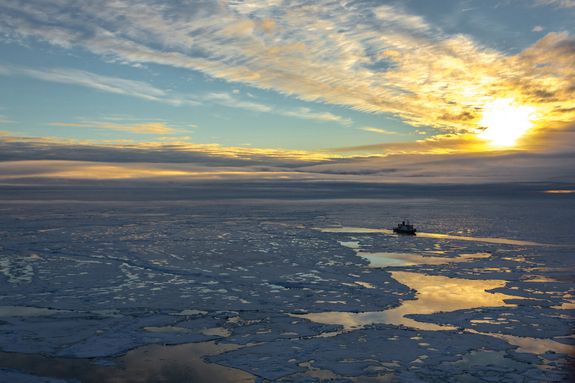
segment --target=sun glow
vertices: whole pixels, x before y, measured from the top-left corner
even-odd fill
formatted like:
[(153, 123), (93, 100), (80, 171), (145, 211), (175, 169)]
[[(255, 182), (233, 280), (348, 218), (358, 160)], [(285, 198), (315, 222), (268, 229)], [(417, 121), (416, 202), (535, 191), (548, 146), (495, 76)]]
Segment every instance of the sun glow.
[(533, 127), (533, 121), (535, 118), (535, 108), (531, 106), (516, 104), (513, 99), (497, 99), (484, 106), (482, 119), (479, 125), (486, 128), (478, 136), (478, 137), (489, 141), (492, 146), (501, 147), (507, 147), (515, 145), (518, 139)]

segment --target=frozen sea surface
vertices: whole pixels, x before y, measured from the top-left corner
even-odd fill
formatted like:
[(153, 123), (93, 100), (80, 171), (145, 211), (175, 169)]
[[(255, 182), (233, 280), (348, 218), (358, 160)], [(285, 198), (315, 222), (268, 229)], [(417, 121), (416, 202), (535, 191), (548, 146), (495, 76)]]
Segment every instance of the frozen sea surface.
[[(574, 200), (547, 197), (540, 199), (452, 199), (292, 201), (203, 201), (145, 202), (7, 201), (0, 204), (0, 382), (181, 382), (194, 381), (243, 382), (398, 382), (484, 382), (567, 382), (573, 380), (575, 292), (575, 243)], [(406, 217), (414, 221), (422, 234), (415, 237), (393, 235), (388, 229)]]

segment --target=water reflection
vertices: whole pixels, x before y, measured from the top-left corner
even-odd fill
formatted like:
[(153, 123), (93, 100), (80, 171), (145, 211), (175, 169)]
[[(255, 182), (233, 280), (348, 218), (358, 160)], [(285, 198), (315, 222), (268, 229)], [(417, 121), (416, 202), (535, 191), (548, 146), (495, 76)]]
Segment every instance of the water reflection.
[(369, 267), (380, 268), (394, 266), (432, 265), (440, 265), (450, 263), (455, 263), (466, 262), (475, 259), (487, 258), (492, 255), (488, 253), (462, 254), (456, 258), (425, 256), (411, 253), (389, 252), (379, 252), (373, 253), (361, 252), (357, 252), (357, 255), (368, 260), (370, 262)]
[(84, 383), (99, 383), (103, 382), (126, 383), (143, 383), (148, 382), (169, 383), (192, 382), (252, 383), (256, 380), (252, 375), (240, 370), (206, 362), (204, 357), (238, 349), (239, 346), (231, 344), (217, 344), (213, 342), (204, 342), (171, 346), (151, 345), (135, 349), (116, 359), (116, 366), (106, 366), (95, 364), (91, 359), (53, 358), (47, 357), (36, 354), (27, 354), (0, 352), (0, 368), (6, 368), (17, 369), (34, 375), (66, 379), (76, 379)]
[(575, 309), (575, 301), (568, 301), (570, 302), (565, 302), (560, 305), (555, 306), (551, 306), (551, 308), (553, 308), (563, 310), (571, 310)]
[[(569, 274), (563, 275), (531, 275), (527, 274), (523, 276), (522, 281), (527, 282), (548, 282), (571, 283), (575, 283), (575, 276), (569, 272), (571, 270), (566, 270), (564, 271)], [(543, 269), (543, 271), (549, 270), (553, 269)]]
[[(460, 371), (473, 371), (474, 369), (483, 368), (486, 366), (497, 366), (500, 368), (523, 370), (525, 367), (523, 363), (509, 358), (504, 351), (478, 350), (474, 350), (462, 355), (461, 359), (450, 362), (443, 362), (442, 365), (455, 367)], [(471, 378), (468, 380), (458, 380), (462, 382), (474, 382), (478, 380)]]
[(551, 339), (544, 339), (525, 337), (494, 333), (484, 333), (471, 329), (465, 329), (466, 332), (474, 333), (496, 337), (504, 340), (510, 344), (518, 346), (518, 351), (521, 352), (536, 354), (543, 354), (549, 351), (571, 355), (575, 355), (575, 346), (558, 342)]
[[(347, 247), (355, 251), (357, 255), (369, 261), (369, 267), (378, 268), (397, 266), (432, 265), (440, 265), (450, 263), (455, 263), (464, 262), (475, 259), (489, 258), (492, 254), (488, 253), (459, 254), (457, 258), (449, 257), (424, 256), (419, 254), (400, 252), (362, 252), (360, 249), (361, 247), (358, 241), (338, 241), (340, 245)], [(442, 253), (442, 251), (436, 251), (432, 253)]]
[(37, 307), (25, 306), (0, 306), (0, 317), (9, 317), (13, 316), (22, 317), (30, 317), (47, 316), (51, 316), (63, 313), (69, 313), (72, 311), (55, 309)]
[[(473, 237), (454, 235), (434, 233), (417, 232), (417, 237), (443, 239), (470, 241), (497, 244), (502, 244), (526, 246), (550, 246), (550, 245), (529, 241), (518, 240), (502, 238), (480, 237)], [(355, 227), (332, 227), (330, 228), (316, 228), (316, 229), (326, 233), (362, 233), (360, 234), (376, 233), (392, 235), (396, 235), (392, 230)]]
[(357, 313), (347, 312), (329, 312), (305, 314), (304, 317), (313, 321), (326, 324), (341, 324), (347, 329), (352, 329), (375, 323), (380, 323), (405, 326), (423, 330), (452, 330), (456, 327), (420, 322), (404, 316), (410, 314), (429, 314), (437, 312), (445, 312), (482, 307), (515, 306), (504, 303), (504, 300), (518, 297), (499, 293), (492, 293), (485, 291), (505, 286), (506, 281), (500, 280), (471, 280), (438, 276), (432, 276), (409, 272), (396, 272), (391, 272), (393, 278), (399, 282), (417, 291), (416, 300), (404, 300), (399, 307), (383, 311)]
[(174, 326), (163, 326), (161, 327), (144, 327), (143, 330), (147, 332), (158, 333), (180, 333), (187, 334), (195, 332), (191, 329)]

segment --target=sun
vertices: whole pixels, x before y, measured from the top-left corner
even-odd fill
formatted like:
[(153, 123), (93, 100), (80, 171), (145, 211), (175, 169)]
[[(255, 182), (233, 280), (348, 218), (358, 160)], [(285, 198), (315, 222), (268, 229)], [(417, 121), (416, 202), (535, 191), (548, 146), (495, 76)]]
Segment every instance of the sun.
[(515, 103), (513, 99), (497, 99), (484, 106), (482, 119), (479, 125), (486, 128), (478, 136), (478, 137), (489, 141), (492, 146), (499, 147), (509, 147), (515, 145), (518, 139), (533, 127), (533, 121), (535, 118), (535, 108), (531, 106), (523, 105)]

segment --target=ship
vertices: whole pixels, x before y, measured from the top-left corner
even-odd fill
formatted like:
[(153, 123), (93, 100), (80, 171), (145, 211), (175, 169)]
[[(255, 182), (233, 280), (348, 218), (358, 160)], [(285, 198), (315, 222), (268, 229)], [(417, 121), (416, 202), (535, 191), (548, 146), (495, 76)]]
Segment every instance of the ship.
[(399, 234), (415, 235), (416, 233), (416, 229), (413, 225), (408, 222), (410, 221), (403, 221), (395, 227), (393, 228), (393, 232)]

